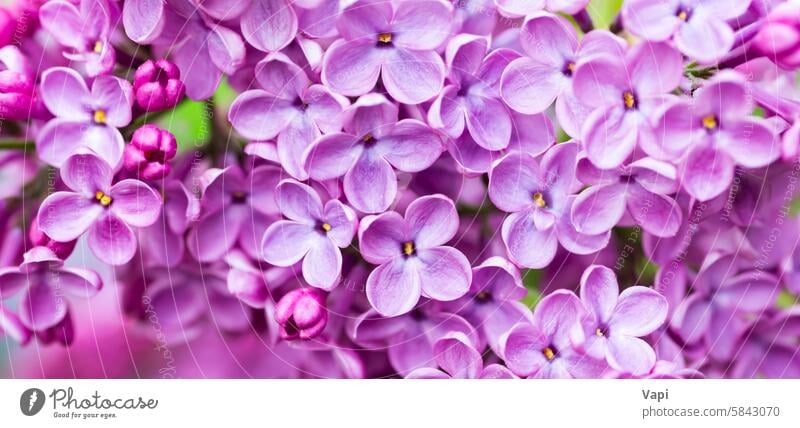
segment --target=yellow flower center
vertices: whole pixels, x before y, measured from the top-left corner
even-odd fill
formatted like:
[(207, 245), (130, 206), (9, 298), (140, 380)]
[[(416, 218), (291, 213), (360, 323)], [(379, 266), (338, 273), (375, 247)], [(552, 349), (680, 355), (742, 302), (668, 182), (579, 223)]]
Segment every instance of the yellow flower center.
[(717, 118), (715, 115), (711, 114), (706, 116), (702, 118), (702, 123), (705, 128), (710, 130), (714, 129), (718, 127), (718, 123)]
[(552, 348), (548, 347), (547, 347), (542, 351), (543, 355), (548, 359), (546, 360), (552, 360), (555, 358), (555, 354)]
[(606, 336), (605, 335), (602, 329), (598, 327), (596, 330), (596, 334), (599, 338), (600, 337)]
[(96, 110), (93, 115), (93, 119), (95, 123), (99, 124), (103, 124), (105, 123), (107, 119), (107, 115), (105, 111), (103, 110)]
[(383, 44), (387, 44), (391, 43), (392, 39), (392, 34), (390, 33), (380, 33), (378, 36), (378, 41)]
[(635, 107), (635, 98), (632, 92), (626, 90), (623, 94), (623, 98), (624, 104), (626, 108), (630, 109)]
[(102, 53), (103, 49), (103, 43), (100, 41), (96, 41), (94, 45), (93, 50), (96, 53)]
[(324, 230), (322, 231), (329, 232), (332, 228), (332, 226), (328, 223), (323, 223), (321, 226), (321, 228)]
[(574, 72), (576, 67), (576, 64), (574, 62), (570, 62), (567, 64), (567, 68), (570, 72)]
[(414, 243), (410, 241), (403, 243), (403, 253), (408, 256), (413, 254), (415, 250)]
[(535, 192), (532, 198), (535, 204), (538, 208), (542, 208), (546, 207), (546, 202), (541, 192)]
[(102, 206), (106, 207), (110, 205), (112, 201), (112, 198), (108, 195), (101, 191), (97, 191), (95, 194), (95, 199), (100, 202)]
[(683, 21), (686, 21), (688, 17), (688, 15), (686, 11), (681, 10), (677, 15), (677, 17)]
[(369, 143), (373, 141), (374, 139), (374, 138), (371, 134), (367, 134), (362, 137), (362, 142), (365, 143)]

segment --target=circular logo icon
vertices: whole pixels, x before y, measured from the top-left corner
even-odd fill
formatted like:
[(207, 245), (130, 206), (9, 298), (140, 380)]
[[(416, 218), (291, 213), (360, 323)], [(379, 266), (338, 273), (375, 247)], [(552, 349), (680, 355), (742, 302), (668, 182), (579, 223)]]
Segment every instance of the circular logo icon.
[(27, 416), (32, 416), (37, 414), (43, 407), (45, 403), (45, 395), (43, 391), (37, 388), (30, 388), (23, 392), (20, 398), (20, 408), (23, 414)]

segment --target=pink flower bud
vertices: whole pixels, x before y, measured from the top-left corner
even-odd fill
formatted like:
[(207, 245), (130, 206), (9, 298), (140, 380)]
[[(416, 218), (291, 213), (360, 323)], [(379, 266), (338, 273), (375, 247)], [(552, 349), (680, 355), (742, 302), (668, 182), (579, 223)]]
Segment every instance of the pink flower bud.
[(0, 47), (8, 45), (12, 42), (14, 37), (14, 33), (16, 29), (16, 20), (13, 14), (7, 9), (3, 7), (0, 7)]
[(74, 249), (77, 242), (77, 240), (66, 242), (61, 242), (55, 241), (41, 231), (38, 225), (38, 219), (35, 215), (31, 224), (28, 233), (29, 238), (33, 246), (45, 246), (55, 253), (59, 258), (63, 260), (70, 256)]
[(779, 5), (772, 10), (766, 18), (761, 28), (753, 40), (754, 47), (761, 53), (775, 62), (778, 66), (790, 70), (800, 67), (800, 2), (787, 2)]
[(141, 127), (134, 132), (131, 143), (125, 148), (124, 157), (124, 166), (129, 171), (138, 173), (140, 177), (146, 180), (156, 180), (164, 177), (171, 171), (169, 162), (177, 153), (177, 144), (175, 138), (171, 133), (154, 125), (148, 124)]
[(149, 59), (137, 69), (134, 78), (134, 89), (138, 105), (147, 112), (153, 112), (168, 109), (177, 105), (183, 97), (185, 92), (185, 87), (180, 78), (180, 71), (176, 65), (164, 59), (154, 61)]
[(15, 120), (27, 120), (31, 115), (38, 116), (41, 108), (35, 97), (35, 86), (27, 58), (16, 46), (6, 46), (0, 49), (0, 118)]
[(308, 287), (296, 289), (288, 293), (280, 299), (275, 309), (275, 319), (281, 327), (280, 335), (285, 340), (303, 339), (310, 339), (320, 335), (326, 326), (328, 315), (325, 305), (325, 293), (318, 289)]

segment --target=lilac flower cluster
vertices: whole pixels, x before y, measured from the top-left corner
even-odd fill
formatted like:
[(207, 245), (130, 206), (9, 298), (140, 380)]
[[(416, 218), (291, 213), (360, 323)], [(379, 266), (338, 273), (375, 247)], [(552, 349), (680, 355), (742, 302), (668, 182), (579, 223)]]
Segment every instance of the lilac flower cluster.
[[(800, 1), (626, 0), (608, 29), (600, 25), (589, 0), (234, 0), (27, 0), (1, 12), (6, 24), (0, 34), (0, 333), (20, 342), (72, 344), (82, 327), (73, 304), (111, 288), (140, 335), (190, 349), (179, 364), (197, 364), (191, 345), (201, 343), (205, 355), (229, 355), (232, 348), (246, 349), (244, 357), (216, 361), (216, 376), (238, 367), (265, 377), (594, 378), (800, 377), (800, 88)], [(175, 131), (201, 120), (208, 122), (205, 141), (184, 141)], [(182, 107), (199, 105), (212, 115), (181, 117)], [(158, 338), (142, 327), (158, 318)]]

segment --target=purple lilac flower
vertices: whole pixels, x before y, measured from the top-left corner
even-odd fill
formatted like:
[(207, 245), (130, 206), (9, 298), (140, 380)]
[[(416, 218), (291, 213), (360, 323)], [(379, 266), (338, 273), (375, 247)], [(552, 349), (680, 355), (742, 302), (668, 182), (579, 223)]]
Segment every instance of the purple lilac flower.
[(598, 169), (585, 156), (578, 161), (577, 176), (579, 180), (591, 186), (577, 196), (571, 210), (571, 217), (576, 230), (588, 234), (602, 233), (617, 225), (626, 213), (647, 232), (659, 237), (670, 237), (676, 235), (682, 223), (683, 217), (681, 208), (670, 195), (677, 191), (676, 169), (673, 165), (650, 158), (643, 158), (615, 169)]
[[(147, 284), (146, 290), (141, 300), (159, 320), (168, 343), (186, 342), (199, 339), (207, 331), (220, 331), (228, 333), (240, 333), (252, 329), (252, 314), (250, 309), (228, 291), (225, 279), (225, 271), (218, 265), (207, 266), (202, 272), (198, 271), (196, 264), (182, 264), (170, 269), (159, 268), (152, 270), (153, 280)], [(150, 315), (145, 312), (141, 316), (146, 319)]]
[(94, 296), (102, 286), (101, 278), (93, 271), (85, 269), (64, 266), (58, 256), (46, 247), (34, 247), (26, 253), (24, 262), (17, 268), (0, 268), (0, 299), (6, 299), (23, 290), (26, 292), (19, 303), (19, 318), (23, 325), (34, 332), (44, 331), (57, 325), (68, 315), (68, 307), (62, 293), (65, 292), (72, 296), (86, 298)]
[(667, 313), (667, 300), (654, 290), (646, 287), (638, 286), (627, 288), (620, 294), (615, 272), (606, 266), (592, 265), (584, 273), (581, 280), (580, 298), (591, 317), (584, 325), (586, 340), (584, 344), (587, 354), (596, 358), (605, 359), (611, 367), (619, 371), (640, 375), (648, 373), (656, 364), (656, 354), (648, 343), (639, 338), (653, 332), (664, 323)]
[(326, 51), (322, 73), (322, 82), (333, 90), (347, 96), (359, 96), (371, 91), (381, 75), (383, 85), (391, 96), (400, 103), (417, 104), (430, 99), (437, 95), (442, 89), (445, 71), (441, 57), (434, 51), (449, 38), (453, 11), (451, 4), (438, 0), (412, 1), (395, 3), (376, 0), (360, 0), (343, 10), (337, 22), (337, 27), (342, 38), (335, 41)]
[(438, 301), (452, 301), (462, 296), (468, 291), (472, 275), (469, 262), (463, 254), (454, 248), (444, 245), (455, 236), (459, 221), (453, 201), (441, 195), (431, 195), (418, 198), (407, 207), (404, 217), (393, 211), (363, 219), (359, 231), (359, 239), (362, 256), (371, 263), (379, 265), (369, 276), (366, 286), (367, 298), (374, 309), (384, 316), (395, 316), (409, 312), (417, 303), (421, 295)]
[(497, 86), (502, 72), (508, 62), (499, 57), (504, 53), (487, 57), (488, 41), (485, 37), (463, 34), (453, 38), (447, 46), (446, 64), (451, 84), (446, 85), (434, 101), (428, 112), (428, 121), (434, 128), (442, 130), (452, 138), (456, 138), (466, 131), (478, 145), (487, 150), (499, 150), (507, 147), (511, 136), (513, 124), (510, 113), (500, 98)]
[(512, 120), (512, 130), (508, 146), (505, 150), (497, 151), (487, 150), (475, 141), (468, 132), (464, 132), (461, 136), (448, 142), (448, 152), (456, 162), (461, 173), (468, 177), (476, 176), (490, 171), (494, 163), (506, 153), (519, 152), (537, 156), (548, 150), (556, 141), (556, 136), (551, 120), (544, 114), (527, 115), (511, 111), (510, 115)]
[(532, 317), (529, 308), (518, 301), (527, 295), (527, 290), (523, 285), (518, 269), (502, 257), (496, 256), (488, 259), (472, 269), (472, 281), (468, 293), (461, 298), (447, 304), (447, 308), (462, 316), (473, 325), (480, 334), (480, 344), (488, 344), (496, 353), (500, 353), (499, 345), (501, 336), (517, 323), (528, 321), (532, 323)]
[(128, 82), (113, 76), (101, 76), (95, 79), (90, 92), (83, 78), (76, 71), (61, 67), (53, 67), (42, 74), (41, 93), (44, 104), (55, 117), (48, 122), (37, 134), (37, 154), (43, 161), (57, 167), (61, 167), (68, 157), (79, 149), (88, 148), (101, 157), (115, 170), (122, 158), (125, 141), (117, 128), (127, 126), (131, 121), (131, 108), (133, 100), (132, 87)]
[(370, 94), (361, 97), (344, 115), (344, 133), (333, 133), (322, 136), (304, 154), (304, 166), (314, 180), (328, 180), (344, 176), (344, 192), (350, 204), (358, 210), (367, 213), (380, 213), (389, 208), (397, 195), (397, 180), (395, 169), (407, 172), (419, 172), (431, 166), (445, 149), (440, 136), (421, 121), (413, 119), (398, 120), (398, 107), (381, 95)]
[(268, 315), (273, 305), (272, 296), (274, 290), (289, 283), (295, 274), (292, 269), (280, 267), (263, 267), (242, 251), (235, 249), (228, 252), (224, 259), (230, 268), (227, 274), (227, 291), (250, 307), (261, 309), (266, 309)]
[(748, 331), (741, 336), (743, 342), (737, 354), (730, 374), (731, 378), (755, 378), (760, 377), (797, 379), (800, 375), (800, 361), (797, 350), (797, 342), (800, 338), (800, 313), (795, 307), (773, 315), (759, 318)]
[(302, 288), (290, 291), (279, 300), (275, 308), (275, 314), (276, 320), (281, 326), (280, 334), (282, 339), (291, 340), (298, 338), (306, 340), (314, 338), (321, 334), (327, 324), (328, 312), (325, 306), (325, 294), (316, 288)]
[(185, 86), (180, 79), (180, 71), (175, 64), (165, 59), (160, 59), (156, 61), (149, 60), (137, 68), (134, 78), (133, 87), (138, 106), (149, 113), (173, 108), (182, 100), (185, 93)]
[(419, 368), (408, 374), (405, 378), (420, 379), (448, 379), (452, 378), (473, 379), (509, 379), (517, 377), (501, 364), (490, 364), (485, 367), (481, 355), (470, 341), (469, 337), (462, 333), (455, 332), (440, 339), (434, 344), (434, 353), (437, 365), (442, 369), (428, 368)]
[(88, 244), (95, 256), (103, 262), (113, 265), (125, 264), (132, 259), (137, 249), (137, 239), (131, 227), (145, 227), (154, 223), (160, 214), (162, 202), (160, 196), (146, 184), (134, 179), (124, 179), (112, 185), (113, 175), (111, 167), (101, 158), (92, 154), (76, 154), (67, 159), (61, 167), (61, 178), (70, 191), (60, 191), (52, 194), (45, 199), (39, 211), (38, 222), (40, 230), (56, 241), (66, 242), (74, 240), (88, 231)]
[(423, 303), (412, 312), (398, 316), (385, 318), (374, 310), (368, 311), (354, 319), (351, 331), (354, 342), (368, 350), (384, 350), (393, 369), (402, 376), (406, 376), (415, 370), (425, 367), (436, 368), (434, 348), (437, 341), (449, 334), (460, 333), (468, 337), (470, 343), (476, 343), (478, 339), (474, 330), (468, 322), (459, 316), (438, 310), (429, 305)]
[(625, 50), (626, 44), (623, 40), (607, 31), (591, 31), (579, 43), (572, 24), (554, 14), (538, 13), (528, 17), (522, 27), (520, 35), (521, 47), (527, 55), (513, 61), (503, 73), (500, 88), (505, 102), (513, 109), (526, 114), (541, 113), (556, 100), (556, 113), (560, 124), (567, 133), (575, 137), (580, 137), (580, 124), (588, 113), (580, 104), (573, 93), (571, 83), (576, 67), (588, 58), (598, 54), (621, 55)]
[(342, 265), (341, 249), (349, 246), (357, 230), (358, 221), (355, 213), (350, 207), (335, 199), (323, 203), (320, 197), (311, 187), (293, 180), (283, 180), (275, 189), (278, 208), (287, 219), (278, 221), (269, 226), (264, 235), (261, 249), (265, 261), (277, 266), (291, 266), (303, 260), (302, 269), (304, 279), (312, 286), (329, 290), (339, 283)]
[(541, 268), (548, 265), (554, 258), (559, 243), (570, 251), (580, 254), (593, 253), (604, 247), (609, 239), (608, 229), (590, 234), (579, 233), (569, 220), (570, 207), (578, 146), (574, 143), (562, 143), (551, 148), (542, 159), (541, 164), (532, 156), (522, 153), (514, 153), (505, 157), (492, 168), (488, 192), (491, 201), (501, 210), (510, 213), (503, 223), (501, 234), (509, 257), (517, 265), (530, 268)]
[[(202, 11), (198, 11), (193, 3), (188, 0), (171, 0), (166, 4), (171, 8), (167, 15), (178, 15), (166, 21), (171, 30), (179, 29), (179, 34), (167, 38), (166, 42), (174, 48), (172, 58), (179, 68), (185, 84), (187, 96), (194, 100), (206, 99), (212, 95), (218, 86), (223, 74), (231, 75), (240, 67), (245, 58), (245, 45), (239, 33), (208, 18)], [(154, 7), (152, 11), (156, 11), (161, 7)], [(148, 11), (147, 18), (153, 20)]]
[(110, 39), (112, 35), (115, 18), (112, 14), (113, 10), (110, 4), (105, 0), (80, 0), (78, 6), (66, 0), (54, 0), (44, 3), (39, 10), (39, 15), (41, 24), (59, 44), (69, 49), (63, 53), (65, 57), (73, 61), (84, 63), (87, 75), (93, 77), (109, 73), (113, 69), (116, 57), (114, 48), (111, 43)]
[(746, 84), (738, 74), (731, 72), (722, 72), (696, 92), (695, 102), (676, 101), (655, 118), (657, 142), (648, 152), (660, 157), (674, 160), (682, 157), (683, 188), (700, 201), (707, 201), (723, 193), (733, 180), (736, 164), (748, 168), (756, 168), (768, 165), (780, 157), (780, 148), (774, 130), (765, 120), (750, 116), (753, 106)]
[(257, 167), (247, 176), (237, 164), (223, 169), (207, 169), (204, 178), (205, 184), (201, 200), (201, 217), (189, 233), (187, 240), (190, 252), (201, 262), (217, 261), (238, 243), (250, 257), (259, 258), (261, 238), (266, 228), (280, 212), (273, 202), (275, 189), (281, 178), (282, 172), (278, 167), (267, 165)]
[(719, 359), (730, 358), (736, 350), (738, 337), (747, 329), (746, 314), (761, 314), (773, 304), (777, 291), (778, 279), (769, 274), (757, 271), (740, 272), (737, 266), (739, 262), (733, 255), (714, 253), (707, 258), (692, 285), (695, 292), (686, 298), (677, 309), (671, 321), (672, 326), (687, 344), (701, 344), (711, 356)]
[(245, 137), (256, 140), (267, 140), (277, 137), (277, 153), (282, 165), (293, 177), (303, 180), (308, 178), (308, 172), (304, 170), (302, 156), (310, 144), (324, 132), (331, 133), (341, 130), (341, 114), (349, 102), (343, 97), (330, 92), (325, 86), (311, 83), (304, 71), (287, 57), (281, 54), (273, 54), (256, 66), (255, 77), (262, 89), (248, 90), (237, 97), (230, 109), (229, 118), (235, 129)]
[(533, 314), (533, 323), (520, 323), (507, 332), (502, 341), (503, 357), (508, 368), (516, 375), (531, 378), (577, 378), (600, 377), (608, 367), (603, 360), (583, 354), (578, 350), (584, 339), (584, 335), (580, 322), (586, 316), (586, 312), (577, 296), (570, 291), (560, 290), (550, 294), (538, 303)]
[(141, 246), (145, 264), (149, 266), (155, 266), (176, 267), (183, 261), (186, 250), (184, 235), (190, 226), (197, 220), (200, 213), (200, 205), (195, 195), (191, 193), (187, 187), (179, 181), (172, 179), (164, 182), (161, 191), (163, 198), (163, 207), (160, 218), (151, 225), (139, 230), (140, 237), (139, 241)]
[(652, 145), (655, 135), (649, 116), (667, 99), (667, 93), (679, 85), (683, 68), (681, 55), (667, 43), (655, 43), (643, 42), (631, 48), (624, 57), (608, 55), (598, 55), (583, 63), (576, 69), (573, 81), (573, 89), (578, 100), (592, 110), (581, 127), (581, 139), (590, 160), (600, 168), (614, 168), (624, 163), (638, 145), (645, 147)]
[(175, 137), (169, 132), (151, 124), (147, 124), (134, 131), (130, 144), (125, 147), (123, 163), (126, 170), (135, 173), (144, 180), (156, 180), (164, 178), (170, 171), (170, 160), (177, 154), (177, 143)]
[(723, 57), (732, 47), (735, 39), (733, 31), (727, 21), (742, 15), (751, 4), (751, 0), (671, 0), (654, 2), (650, 0), (629, 0), (624, 3), (622, 12), (625, 28), (638, 36), (650, 41), (665, 41), (671, 38), (682, 53), (702, 63), (711, 63)]

